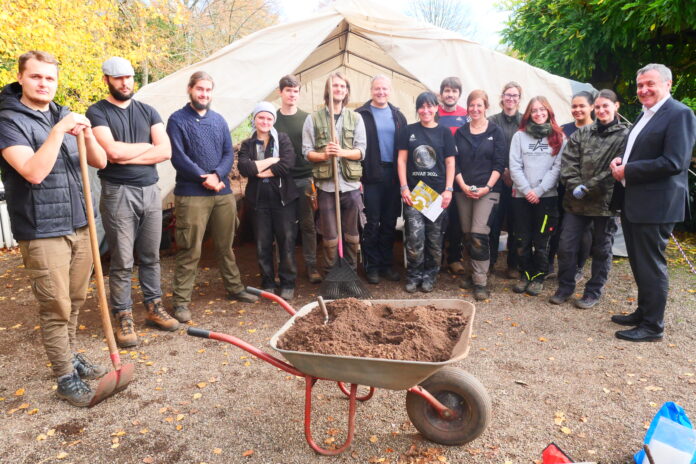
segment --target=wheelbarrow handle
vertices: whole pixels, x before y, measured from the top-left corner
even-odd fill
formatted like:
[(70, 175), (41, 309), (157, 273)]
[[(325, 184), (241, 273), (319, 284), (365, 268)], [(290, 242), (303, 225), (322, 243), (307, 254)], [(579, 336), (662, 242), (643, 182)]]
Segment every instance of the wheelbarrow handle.
[(187, 330), (187, 334), (191, 336), (202, 338), (210, 338), (210, 331), (208, 330), (198, 328), (194, 327), (188, 327)]
[(287, 312), (292, 316), (296, 315), (296, 310), (285, 300), (279, 296), (273, 293), (264, 291), (253, 287), (247, 286), (246, 289), (247, 292), (276, 302)]

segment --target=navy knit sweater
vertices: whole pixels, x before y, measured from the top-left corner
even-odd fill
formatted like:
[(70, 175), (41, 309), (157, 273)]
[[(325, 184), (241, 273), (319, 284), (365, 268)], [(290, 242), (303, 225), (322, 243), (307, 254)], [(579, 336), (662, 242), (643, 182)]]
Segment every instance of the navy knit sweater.
[[(232, 142), (228, 126), (222, 115), (209, 109), (204, 116), (200, 116), (188, 103), (183, 108), (173, 113), (170, 117), (167, 124), (167, 132), (171, 140), (172, 152), (171, 161), (177, 172), (174, 194), (181, 196), (207, 196), (227, 194), (231, 193), (229, 174), (233, 165), (234, 157)], [(225, 188), (219, 192), (207, 189), (202, 185), (204, 180), (201, 175), (215, 173), (225, 184)]]

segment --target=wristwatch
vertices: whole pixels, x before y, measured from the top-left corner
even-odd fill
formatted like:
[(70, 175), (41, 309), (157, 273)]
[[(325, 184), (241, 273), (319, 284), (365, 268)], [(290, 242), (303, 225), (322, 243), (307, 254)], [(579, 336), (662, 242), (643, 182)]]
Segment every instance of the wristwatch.
[(446, 187), (445, 189), (446, 191), (453, 192), (453, 187)]
[(486, 187), (490, 190), (488, 191), (492, 191), (493, 187), (489, 186), (491, 185), (486, 184)]

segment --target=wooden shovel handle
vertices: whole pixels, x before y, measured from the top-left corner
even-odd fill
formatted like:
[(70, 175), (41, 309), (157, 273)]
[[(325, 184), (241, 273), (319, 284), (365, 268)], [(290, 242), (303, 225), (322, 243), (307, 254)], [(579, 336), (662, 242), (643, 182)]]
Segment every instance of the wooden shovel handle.
[(112, 328), (106, 295), (98, 241), (91, 194), (84, 133), (80, 132), (77, 137), (78, 150), (87, 220), (96, 281), (101, 319), (104, 333), (106, 339), (114, 369), (117, 370), (121, 368), (121, 363)]
[[(342, 234), (342, 228), (340, 204), (340, 188), (338, 170), (338, 161), (336, 156), (332, 156), (333, 173), (335, 192), (335, 204), (337, 228), (338, 248), (338, 253), (341, 258), (343, 258)], [(333, 106), (333, 97), (331, 97), (329, 106), (330, 116), (330, 120), (331, 138), (334, 143), (338, 143)], [(328, 89), (332, 89), (330, 85)]]

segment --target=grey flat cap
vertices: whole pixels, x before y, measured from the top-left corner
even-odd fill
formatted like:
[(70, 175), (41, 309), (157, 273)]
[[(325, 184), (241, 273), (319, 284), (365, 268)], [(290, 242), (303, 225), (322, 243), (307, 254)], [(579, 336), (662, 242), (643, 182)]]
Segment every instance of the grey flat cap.
[(130, 62), (124, 58), (118, 57), (111, 57), (103, 63), (102, 68), (103, 74), (109, 76), (113, 77), (132, 76), (135, 74), (134, 70)]

